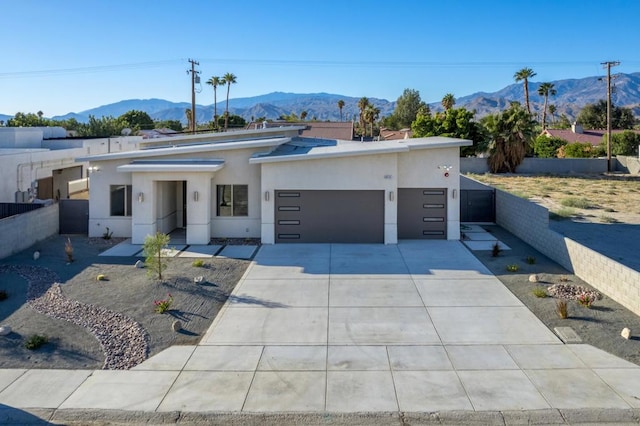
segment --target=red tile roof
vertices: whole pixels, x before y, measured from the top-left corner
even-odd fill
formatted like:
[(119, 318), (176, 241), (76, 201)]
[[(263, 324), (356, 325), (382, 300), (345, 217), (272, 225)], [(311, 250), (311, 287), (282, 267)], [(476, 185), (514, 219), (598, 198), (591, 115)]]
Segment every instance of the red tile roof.
[[(561, 138), (571, 143), (579, 142), (582, 143), (589, 143), (593, 146), (599, 146), (603, 141), (603, 137), (607, 132), (604, 130), (585, 130), (581, 133), (575, 133), (570, 129), (546, 129), (542, 132), (548, 136)], [(612, 133), (620, 133), (625, 130), (612, 130)], [(633, 132), (640, 133), (639, 131), (635, 131)]]

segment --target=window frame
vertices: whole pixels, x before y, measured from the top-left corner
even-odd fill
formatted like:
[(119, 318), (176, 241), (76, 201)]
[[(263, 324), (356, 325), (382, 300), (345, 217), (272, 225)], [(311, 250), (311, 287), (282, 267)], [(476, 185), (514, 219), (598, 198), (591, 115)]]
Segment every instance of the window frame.
[[(132, 185), (124, 184), (113, 184), (108, 187), (110, 188), (109, 201), (110, 212), (109, 217), (132, 217)], [(124, 190), (124, 195), (122, 198), (122, 206), (118, 206), (121, 208), (122, 214), (114, 214), (114, 194), (120, 190)], [(121, 210), (119, 210), (115, 213), (117, 213)]]
[[(247, 184), (216, 184), (216, 217), (249, 217), (249, 189)], [(229, 213), (227, 214), (221, 211), (221, 207), (228, 207)], [(243, 192), (244, 194), (244, 204), (242, 199), (238, 200)], [(229, 200), (225, 199), (228, 195)]]

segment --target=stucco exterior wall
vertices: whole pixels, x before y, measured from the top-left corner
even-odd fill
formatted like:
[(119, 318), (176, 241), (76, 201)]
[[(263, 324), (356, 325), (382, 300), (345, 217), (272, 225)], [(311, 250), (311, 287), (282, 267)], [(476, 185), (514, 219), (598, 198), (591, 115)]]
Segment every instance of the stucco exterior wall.
[(58, 233), (59, 231), (59, 204), (53, 204), (22, 214), (13, 216), (0, 220), (0, 235), (2, 235), (2, 244), (0, 244), (0, 259), (1, 259), (25, 249), (38, 242)]

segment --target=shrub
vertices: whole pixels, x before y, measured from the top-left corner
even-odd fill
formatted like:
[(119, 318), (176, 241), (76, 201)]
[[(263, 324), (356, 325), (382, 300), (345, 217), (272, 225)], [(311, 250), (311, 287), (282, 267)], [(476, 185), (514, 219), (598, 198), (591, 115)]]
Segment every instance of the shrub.
[(506, 266), (506, 270), (510, 272), (517, 272), (519, 270), (519, 266), (516, 264), (511, 264)]
[(536, 263), (536, 258), (533, 256), (527, 256), (526, 260), (527, 264), (529, 264), (531, 265)]
[(558, 315), (561, 319), (567, 319), (568, 317), (568, 304), (566, 300), (557, 300), (556, 303), (556, 311)]
[(162, 273), (167, 267), (167, 259), (163, 252), (167, 249), (171, 237), (158, 231), (154, 236), (148, 235), (145, 239), (143, 246), (143, 254), (145, 257), (145, 265), (147, 268), (147, 274), (151, 277), (157, 277), (158, 280), (163, 280)]
[(156, 300), (154, 302), (155, 308), (155, 312), (158, 313), (162, 314), (169, 310), (173, 302), (173, 298), (171, 294), (169, 292), (166, 299)]
[(570, 143), (559, 148), (558, 151), (558, 158), (592, 158), (600, 156), (604, 154), (604, 149), (600, 146), (593, 147), (590, 143), (584, 143), (576, 142), (574, 143)]
[(8, 293), (4, 290), (0, 290), (0, 301), (6, 300), (8, 297)]
[(561, 208), (557, 210), (551, 211), (549, 213), (549, 218), (552, 220), (561, 220), (569, 218), (577, 214), (575, 210), (571, 208), (565, 207), (566, 208)]
[(197, 259), (193, 261), (192, 264), (193, 267), (203, 267), (204, 265), (204, 261), (201, 259)]
[(47, 337), (42, 335), (34, 334), (27, 339), (24, 344), (24, 347), (29, 350), (35, 350), (48, 343), (48, 339)]
[(532, 292), (534, 296), (538, 297), (539, 298), (544, 298), (548, 297), (548, 294), (545, 288), (543, 287), (538, 286), (538, 287), (533, 288)]
[(584, 293), (580, 295), (579, 295), (577, 299), (576, 299), (579, 304), (584, 307), (589, 308), (591, 307), (593, 303), (596, 299), (594, 296), (588, 293)]
[(596, 207), (587, 199), (585, 198), (572, 197), (561, 199), (560, 204), (566, 207), (570, 207), (582, 209), (588, 209)]
[(501, 251), (501, 249), (498, 242), (497, 241), (493, 244), (492, 249), (492, 257), (498, 257)]
[(533, 142), (534, 153), (539, 157), (544, 158), (552, 158), (556, 157), (558, 149), (567, 144), (569, 141), (556, 137), (551, 137), (544, 135), (539, 135)]
[(113, 232), (112, 230), (110, 233), (109, 227), (106, 227), (106, 231), (103, 234), (102, 238), (106, 240), (107, 240), (111, 239)]
[[(640, 143), (640, 135), (630, 130), (626, 130), (621, 133), (612, 134), (611, 145), (611, 151), (613, 155), (636, 156), (638, 155), (638, 146)], [(606, 134), (603, 138), (606, 145)]]
[(67, 242), (66, 240), (65, 245), (64, 251), (67, 257), (68, 262), (70, 263), (74, 261), (73, 256), (74, 251), (70, 238), (67, 238)]

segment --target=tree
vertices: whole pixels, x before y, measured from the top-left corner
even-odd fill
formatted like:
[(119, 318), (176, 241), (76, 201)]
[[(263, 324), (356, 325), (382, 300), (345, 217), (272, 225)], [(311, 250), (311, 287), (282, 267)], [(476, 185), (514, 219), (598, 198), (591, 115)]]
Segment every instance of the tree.
[(111, 116), (104, 116), (97, 118), (91, 114), (89, 117), (88, 123), (80, 125), (77, 130), (79, 136), (107, 137), (121, 135), (123, 129), (129, 126), (128, 122), (119, 117), (115, 118)]
[(217, 124), (217, 117), (218, 119), (217, 112), (217, 87), (222, 84), (221, 83), (221, 78), (217, 76), (213, 76), (205, 83), (210, 85), (213, 87), (214, 95), (214, 111), (213, 122)]
[(445, 111), (451, 109), (455, 104), (455, 98), (453, 94), (449, 93), (447, 93), (443, 98), (441, 102), (442, 105), (445, 110)]
[(393, 113), (394, 118), (393, 123), (395, 127), (388, 126), (397, 130), (410, 127), (416, 119), (418, 112), (421, 108), (428, 108), (428, 106), (421, 100), (419, 91), (406, 88), (403, 93), (397, 100), (395, 109)]
[[(603, 130), (607, 128), (607, 104), (606, 100), (601, 100), (594, 104), (589, 104), (583, 107), (577, 117), (577, 121), (583, 125), (586, 129), (601, 129)], [(611, 121), (612, 129), (632, 129), (635, 123), (635, 119), (632, 110), (628, 108), (617, 107), (612, 104)]]
[(517, 166), (521, 163), (534, 136), (536, 123), (532, 119), (530, 113), (524, 109), (518, 102), (512, 102), (510, 108), (500, 113), (484, 117), (482, 121), (491, 136), (490, 155), (488, 160), (489, 168), (492, 173), (515, 173)]
[(374, 123), (377, 119), (378, 118), (380, 113), (380, 109), (374, 106), (374, 105), (368, 104), (364, 112), (364, 114), (365, 122), (370, 124), (371, 131), (370, 132), (371, 137), (375, 136), (374, 135), (373, 127)]
[(343, 121), (343, 108), (345, 105), (344, 99), (343, 101), (342, 99), (338, 101), (337, 104), (338, 107), (340, 112), (340, 121)]
[(168, 128), (174, 130), (178, 132), (182, 132), (184, 130), (182, 124), (179, 120), (163, 120), (159, 121), (155, 121), (154, 124), (154, 128), (157, 129)]
[[(640, 143), (640, 135), (630, 130), (625, 130), (624, 132), (612, 134), (611, 151), (613, 155), (632, 156), (638, 156), (638, 147)], [(606, 145), (606, 134), (603, 138)]]
[(194, 128), (193, 123), (193, 116), (192, 111), (190, 108), (186, 108), (188, 109), (185, 109), (185, 114), (187, 121), (188, 125), (187, 127), (188, 129), (192, 129)]
[(518, 82), (523, 81), (524, 89), (526, 110), (530, 115), (529, 92), (528, 83), (530, 78), (532, 78), (537, 75), (532, 69), (528, 68), (523, 68), (515, 73), (514, 76), (515, 81)]
[(227, 87), (226, 103), (225, 116), (225, 125), (224, 130), (226, 131), (228, 128), (229, 108), (228, 103), (229, 105), (229, 94), (231, 85), (237, 83), (237, 78), (234, 74), (230, 73), (226, 73), (223, 77), (223, 83), (220, 85), (226, 85)]
[(363, 97), (359, 100), (357, 105), (360, 111), (359, 122), (362, 133), (362, 136), (365, 136), (366, 131), (365, 126), (366, 125), (365, 112), (366, 108), (370, 105), (370, 103), (367, 97)]
[(551, 116), (551, 122), (553, 123), (555, 120), (556, 107), (554, 104), (550, 104), (548, 108), (549, 109), (549, 113)]
[(118, 117), (118, 120), (122, 120), (126, 125), (128, 127), (132, 129), (134, 133), (140, 130), (147, 130), (152, 129), (156, 126), (152, 119), (146, 112), (137, 110), (131, 110)]
[[(229, 127), (233, 128), (233, 127), (237, 128), (246, 126), (246, 121), (242, 116), (231, 114), (227, 117), (219, 116), (218, 119), (217, 127), (223, 127), (226, 119)], [(262, 120), (256, 120), (259, 122)]]
[(303, 110), (300, 115), (300, 119), (303, 121), (307, 119), (306, 118), (308, 114), (309, 113), (305, 110)]
[(489, 140), (488, 135), (483, 126), (474, 120), (474, 113), (462, 107), (460, 108), (452, 108), (444, 112), (438, 113), (432, 116), (428, 108), (421, 109), (411, 127), (412, 129), (413, 137), (443, 136), (448, 137), (466, 139), (473, 141), (473, 145), (468, 147), (462, 147), (459, 154), (464, 157), (486, 152)]
[(38, 115), (33, 113), (26, 113), (18, 112), (11, 118), (7, 120), (6, 127), (32, 127), (45, 126), (56, 125), (52, 120), (44, 119), (43, 120), (42, 115)]
[(147, 268), (147, 275), (162, 280), (162, 272), (167, 268), (167, 260), (168, 258), (165, 253), (170, 241), (169, 235), (158, 232), (154, 236), (149, 235), (145, 238), (143, 246), (143, 254), (145, 258), (145, 265)]
[(542, 126), (544, 130), (546, 127), (546, 117), (548, 101), (548, 96), (555, 96), (557, 92), (555, 88), (554, 89), (554, 84), (547, 82), (540, 84), (537, 91), (539, 95), (544, 97), (544, 104), (543, 111)]
[(585, 142), (585, 143), (576, 142), (574, 143), (570, 143), (563, 146), (558, 149), (558, 158), (591, 158), (598, 157), (604, 155), (604, 148), (602, 145), (595, 147), (589, 143)]
[(536, 155), (541, 158), (553, 158), (557, 156), (558, 149), (569, 142), (558, 137), (550, 137), (546, 135), (542, 134), (537, 136), (534, 142), (533, 148)]

